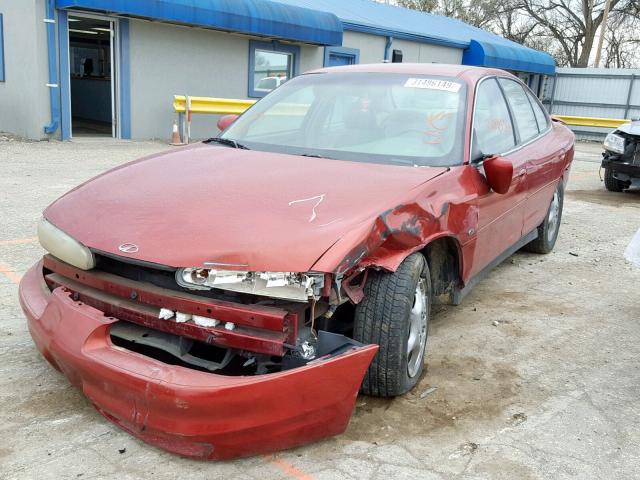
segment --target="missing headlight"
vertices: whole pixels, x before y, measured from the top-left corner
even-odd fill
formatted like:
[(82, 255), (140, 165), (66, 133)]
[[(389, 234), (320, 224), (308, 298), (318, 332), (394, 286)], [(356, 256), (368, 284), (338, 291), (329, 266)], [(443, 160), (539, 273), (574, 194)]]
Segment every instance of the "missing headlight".
[(202, 268), (181, 268), (176, 273), (176, 281), (180, 286), (190, 289), (208, 289), (215, 288), (223, 290), (289, 300), (305, 302), (312, 298), (317, 297), (324, 285), (324, 273), (266, 272), (256, 272), (212, 269)]

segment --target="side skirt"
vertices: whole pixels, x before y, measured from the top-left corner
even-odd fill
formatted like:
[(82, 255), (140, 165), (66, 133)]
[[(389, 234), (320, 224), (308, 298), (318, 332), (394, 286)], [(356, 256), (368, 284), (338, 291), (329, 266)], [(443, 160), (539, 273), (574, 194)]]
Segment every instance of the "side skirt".
[(489, 273), (492, 270), (524, 246), (534, 240), (538, 237), (538, 229), (536, 228), (523, 237), (496, 258), (473, 277), (469, 281), (462, 289), (456, 289), (453, 294), (453, 305), (459, 305), (467, 294), (474, 288), (476, 284), (485, 278)]

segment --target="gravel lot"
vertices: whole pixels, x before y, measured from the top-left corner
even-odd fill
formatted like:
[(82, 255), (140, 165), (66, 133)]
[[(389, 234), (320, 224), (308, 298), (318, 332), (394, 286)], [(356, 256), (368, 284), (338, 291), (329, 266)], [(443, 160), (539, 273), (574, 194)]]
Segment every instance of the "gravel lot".
[(640, 271), (624, 261), (622, 251), (640, 225), (640, 192), (614, 194), (606, 192), (598, 177), (600, 146), (579, 143), (567, 194), (560, 236), (554, 252), (546, 256), (518, 253), (497, 268), (457, 307), (442, 307), (431, 323), (426, 372), (417, 388), (406, 396), (388, 401), (360, 396), (350, 425), (345, 435), (274, 455), (221, 463), (191, 461), (162, 452), (129, 436), (99, 415), (80, 392), (44, 361), (32, 343), (17, 298), (17, 280), (43, 254), (35, 239), (35, 223), (44, 207), (68, 189), (108, 168), (167, 147), (159, 143), (85, 140), (77, 142), (30, 143), (0, 139), (0, 438), (0, 479), (178, 478), (301, 479), (540, 479), (627, 479), (640, 477), (640, 369)]

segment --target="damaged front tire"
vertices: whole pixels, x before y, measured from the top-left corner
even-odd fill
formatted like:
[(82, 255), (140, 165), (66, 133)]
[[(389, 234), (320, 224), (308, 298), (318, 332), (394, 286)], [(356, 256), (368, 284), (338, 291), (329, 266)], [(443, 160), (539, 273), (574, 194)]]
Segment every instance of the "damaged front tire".
[(356, 306), (354, 329), (354, 339), (361, 342), (379, 344), (379, 351), (370, 365), (362, 383), (361, 392), (368, 395), (383, 397), (388, 397), (404, 394), (416, 385), (424, 368), (424, 358), (430, 312), (431, 284), (427, 262), (422, 254), (414, 253), (405, 259), (395, 272), (371, 272), (365, 288), (365, 298)]

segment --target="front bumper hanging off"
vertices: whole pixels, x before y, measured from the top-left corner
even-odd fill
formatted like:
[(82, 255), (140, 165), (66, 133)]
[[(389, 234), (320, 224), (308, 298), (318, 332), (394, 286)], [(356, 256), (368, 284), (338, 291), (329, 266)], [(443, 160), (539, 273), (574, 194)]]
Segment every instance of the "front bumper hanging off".
[(51, 291), (44, 278), (42, 261), (30, 269), (20, 283), (20, 302), (27, 319), (30, 332), (37, 347), (46, 359), (84, 393), (101, 414), (130, 433), (150, 444), (183, 456), (204, 459), (225, 459), (275, 451), (311, 442), (343, 432), (347, 426), (364, 373), (377, 350), (375, 345), (352, 346), (337, 353), (325, 355), (302, 366), (281, 372), (250, 376), (229, 376), (209, 373), (166, 363), (115, 345), (111, 342), (109, 329), (118, 319), (86, 304), (66, 286), (58, 286)]

